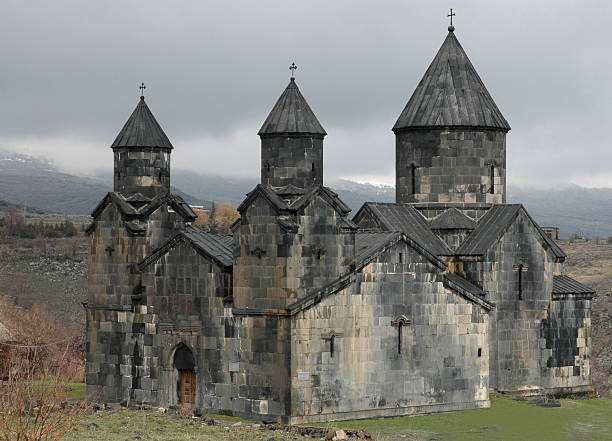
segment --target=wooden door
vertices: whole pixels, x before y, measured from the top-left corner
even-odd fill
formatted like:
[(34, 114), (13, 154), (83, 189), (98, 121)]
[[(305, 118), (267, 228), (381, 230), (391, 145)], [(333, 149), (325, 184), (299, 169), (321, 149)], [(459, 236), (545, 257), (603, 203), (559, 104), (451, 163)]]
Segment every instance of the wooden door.
[(195, 404), (195, 390), (196, 386), (195, 377), (195, 372), (191, 370), (180, 370), (181, 382), (181, 397), (180, 404)]

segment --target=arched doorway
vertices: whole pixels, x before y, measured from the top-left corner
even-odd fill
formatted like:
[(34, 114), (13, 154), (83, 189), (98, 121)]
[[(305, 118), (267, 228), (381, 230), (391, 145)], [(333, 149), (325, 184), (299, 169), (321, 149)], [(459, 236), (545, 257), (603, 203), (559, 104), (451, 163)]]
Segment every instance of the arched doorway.
[(186, 345), (182, 345), (175, 350), (174, 359), (174, 368), (178, 371), (177, 394), (177, 403), (181, 405), (186, 405), (190, 406), (195, 404), (196, 381), (195, 368), (195, 362), (192, 351)]

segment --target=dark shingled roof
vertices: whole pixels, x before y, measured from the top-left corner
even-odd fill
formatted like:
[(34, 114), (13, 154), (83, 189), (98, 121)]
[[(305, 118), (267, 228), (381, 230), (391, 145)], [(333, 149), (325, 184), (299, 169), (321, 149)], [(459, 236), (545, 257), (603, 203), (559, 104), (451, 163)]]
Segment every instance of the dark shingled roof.
[(445, 273), (443, 282), (444, 286), (458, 293), (466, 298), (488, 310), (491, 310), (495, 305), (485, 299), (486, 294), (482, 289), (473, 283), (456, 274), (450, 273)]
[(278, 100), (259, 131), (257, 135), (290, 134), (296, 134), (326, 136), (326, 133), (298, 88), (293, 78)]
[(511, 223), (518, 215), (521, 207), (518, 203), (513, 205), (496, 205), (491, 208), (481, 217), (476, 228), (456, 251), (456, 255), (482, 255), (486, 253), (491, 245), (496, 242), (500, 238)]
[(129, 148), (152, 147), (172, 149), (173, 146), (148, 107), (143, 97), (141, 97), (140, 101), (112, 144), (111, 148)]
[[(353, 274), (359, 271), (380, 253), (393, 246), (400, 241), (405, 241), (409, 246), (414, 247), (418, 245), (403, 233), (395, 231), (372, 231), (361, 230), (356, 233), (355, 238), (356, 253), (355, 260), (356, 268), (349, 273), (333, 281), (320, 289), (316, 289), (305, 297), (288, 306), (287, 310), (291, 316), (309, 308), (326, 298), (340, 291), (354, 282)], [(491, 310), (495, 306), (483, 298), (485, 294), (479, 287), (455, 274), (442, 274), (444, 286), (453, 292), (482, 307), (487, 310)], [(421, 249), (415, 248), (441, 271), (445, 270), (446, 266), (441, 259), (428, 253)], [(248, 310), (240, 309), (233, 309), (235, 314), (243, 314)]]
[(477, 224), (474, 220), (469, 217), (456, 208), (453, 207), (446, 210), (430, 221), (430, 228), (436, 230), (451, 230), (458, 229), (473, 230)]
[(393, 127), (394, 131), (413, 128), (461, 126), (468, 126), (498, 129), (508, 131), (510, 126), (499, 110), (463, 49), (452, 31), (450, 31), (440, 49)]
[(274, 190), (278, 196), (287, 196), (304, 195), (306, 192), (306, 190), (302, 188), (296, 186), (292, 184), (291, 184), (281, 187), (275, 187)]
[[(337, 194), (327, 187), (321, 186), (317, 186), (307, 190), (300, 196), (292, 201), (286, 201), (280, 196), (286, 196), (283, 190), (288, 187), (273, 187), (269, 185), (262, 184), (258, 184), (247, 196), (237, 209), (241, 214), (258, 194), (262, 194), (272, 205), (278, 212), (298, 212), (307, 206), (313, 200), (316, 195), (320, 195), (326, 199), (334, 208), (345, 217), (352, 210), (339, 198)], [(290, 191), (295, 192), (300, 189), (294, 186)], [(298, 193), (290, 193), (293, 195)]]
[(398, 232), (391, 231), (393, 232), (384, 231), (386, 232), (374, 231), (358, 231), (355, 235), (355, 262), (359, 264), (366, 260), (383, 248), (391, 241), (399, 236)]
[(164, 203), (168, 204), (187, 221), (192, 222), (198, 217), (189, 205), (180, 196), (167, 193), (161, 193), (143, 204), (141, 200), (136, 204), (128, 198), (125, 198), (120, 192), (109, 192), (105, 198), (101, 201), (91, 214), (95, 220), (108, 204), (112, 203), (116, 205), (124, 219), (144, 219), (152, 213)]
[(200, 251), (214, 259), (226, 267), (232, 266), (233, 262), (232, 246), (233, 242), (233, 237), (230, 235), (219, 235), (210, 233), (197, 226), (187, 226), (183, 232), (184, 236)]
[(588, 287), (573, 279), (565, 275), (553, 275), (553, 294), (595, 294), (595, 292), (592, 288)]
[(198, 253), (217, 262), (223, 269), (232, 267), (233, 263), (233, 258), (232, 247), (233, 239), (231, 235), (219, 235), (207, 232), (200, 227), (194, 225), (190, 225), (169, 239), (162, 245), (155, 250), (139, 264), (139, 269), (142, 270), (155, 262), (162, 256), (172, 249), (178, 244), (184, 242), (191, 244)]
[(477, 226), (460, 247), (456, 250), (456, 255), (473, 256), (484, 255), (493, 244), (499, 240), (509, 226), (516, 218), (522, 209), (538, 231), (541, 237), (551, 250), (556, 258), (563, 259), (567, 256), (563, 251), (537, 224), (520, 204), (510, 204), (508, 205), (495, 205), (486, 212), (479, 221)]
[(405, 234), (426, 250), (436, 256), (448, 256), (454, 254), (443, 241), (433, 234), (429, 227), (427, 220), (411, 205), (403, 204), (366, 202), (353, 219), (354, 221), (359, 217), (362, 210), (369, 210), (376, 218), (381, 228), (387, 231), (399, 231)]

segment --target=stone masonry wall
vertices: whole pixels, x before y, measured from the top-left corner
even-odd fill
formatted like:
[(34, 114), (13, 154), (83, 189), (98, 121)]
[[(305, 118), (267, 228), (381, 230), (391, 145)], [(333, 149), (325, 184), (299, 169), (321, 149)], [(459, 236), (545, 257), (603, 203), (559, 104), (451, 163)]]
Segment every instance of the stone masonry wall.
[[(464, 409), (488, 406), (488, 344), (487, 337), (488, 315), (485, 310), (443, 287), (440, 271), (405, 244), (400, 243), (360, 271), (352, 284), (294, 317), (291, 331), (292, 351), (291, 367), (292, 405), (291, 422), (309, 422), (335, 419), (364, 418)], [(397, 322), (406, 319), (400, 337)]]
[(114, 153), (114, 191), (121, 193), (127, 196), (132, 194), (138, 192), (148, 197), (153, 197), (162, 192), (169, 192), (170, 186), (170, 150), (158, 148), (141, 148), (137, 149), (127, 148), (115, 148)]
[(589, 391), (593, 388), (591, 378), (590, 360), (591, 354), (591, 299), (579, 295), (555, 295), (550, 302), (547, 317), (542, 320), (541, 328), (542, 336), (545, 341), (545, 348), (543, 353), (542, 386), (547, 392), (558, 394), (570, 394), (576, 392)]
[(173, 232), (177, 231), (185, 223), (178, 214), (168, 211), (168, 207), (162, 205), (145, 220), (139, 221), (147, 228), (145, 236), (129, 236), (120, 212), (111, 202), (95, 219), (95, 227), (90, 236), (90, 251), (88, 269), (87, 339), (87, 358), (86, 379), (88, 391), (102, 400), (112, 402), (130, 400), (131, 383), (127, 384), (128, 369), (133, 365), (131, 357), (142, 358), (144, 352), (134, 353), (134, 342), (141, 337), (143, 325), (134, 325), (134, 321), (142, 324), (150, 320), (141, 316), (149, 314), (147, 308), (133, 301), (141, 294), (139, 286), (141, 277), (137, 272), (136, 265)]
[(287, 294), (287, 259), (290, 247), (293, 240), (292, 234), (281, 229), (276, 219), (277, 213), (264, 197), (257, 197), (242, 215), (240, 224), (234, 232), (234, 303), (237, 308), (281, 308), (285, 306)]
[[(484, 291), (488, 293), (488, 299), (496, 305), (491, 317), (489, 334), (490, 350), (490, 378), (491, 386), (501, 391), (526, 392), (539, 390), (542, 384), (542, 374), (547, 362), (543, 352), (547, 343), (541, 335), (541, 322), (546, 318), (552, 291), (553, 274), (558, 274), (559, 264), (554, 261), (554, 255), (543, 247), (543, 242), (533, 224), (522, 210), (518, 217), (499, 240), (479, 262), (470, 261), (464, 262), (463, 267), (469, 279), (479, 281)], [(513, 266), (520, 264), (527, 265), (528, 269), (522, 273), (522, 300), (519, 296), (518, 273)]]
[(287, 267), (288, 285), (288, 303), (292, 303), (302, 298), (314, 290), (319, 289), (341, 276), (349, 272), (350, 265), (353, 261), (355, 250), (355, 233), (341, 231), (341, 217), (338, 212), (321, 197), (316, 197), (302, 212), (296, 216), (296, 220), (300, 227), (297, 234), (293, 236), (293, 242), (289, 251)]
[(239, 308), (257, 308), (261, 309), (282, 308), (304, 296), (307, 292), (325, 285), (348, 271), (354, 255), (354, 234), (342, 231), (340, 216), (323, 198), (316, 196), (304, 210), (291, 219), (300, 226), (297, 233), (288, 232), (281, 228), (277, 221), (277, 213), (263, 197), (257, 197), (242, 215), (242, 221), (234, 235), (236, 253), (234, 269), (234, 292), (235, 306)]
[[(452, 202), (500, 204), (506, 202), (506, 153), (505, 132), (488, 130), (438, 129), (430, 128), (426, 130), (413, 130), (396, 133), (396, 203), (424, 202)], [(491, 164), (494, 168), (494, 179), (491, 183)], [(414, 188), (412, 176), (413, 164), (415, 173)], [(489, 192), (493, 183), (493, 193)]]
[(184, 242), (171, 249), (156, 262), (143, 270), (142, 283), (146, 296), (145, 302), (153, 312), (153, 334), (149, 344), (151, 348), (150, 368), (150, 390), (141, 391), (152, 403), (167, 406), (177, 404), (177, 389), (178, 373), (174, 365), (174, 353), (181, 344), (191, 349), (196, 365), (196, 406), (216, 409), (223, 408), (231, 409), (231, 400), (229, 363), (236, 361), (237, 339), (234, 320), (223, 301), (229, 294), (231, 273), (225, 271), (212, 261), (198, 254), (189, 243)]
[(296, 136), (264, 136), (261, 140), (261, 183), (279, 187), (291, 184), (301, 188), (305, 188), (323, 184), (323, 137), (317, 138), (306, 136), (302, 137)]

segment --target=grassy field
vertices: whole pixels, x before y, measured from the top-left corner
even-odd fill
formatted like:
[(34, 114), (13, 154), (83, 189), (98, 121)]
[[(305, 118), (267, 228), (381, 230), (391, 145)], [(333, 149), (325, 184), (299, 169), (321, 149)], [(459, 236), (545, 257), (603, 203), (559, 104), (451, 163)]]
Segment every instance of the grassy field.
[(354, 421), (336, 423), (337, 427), (367, 430), (381, 440), (400, 440), (481, 441), (529, 441), (612, 440), (612, 400), (606, 399), (578, 400), (560, 400), (561, 408), (541, 407), (512, 399), (507, 397), (493, 396), (491, 408), (453, 413), (403, 418)]
[[(612, 440), (612, 400), (606, 399), (574, 400), (560, 400), (561, 407), (543, 407), (501, 396), (492, 396), (492, 408), (435, 415), (387, 419), (360, 420), (321, 424), (325, 427), (365, 430), (381, 441), (565, 441), (575, 440), (586, 441)], [(93, 413), (79, 423), (75, 431), (67, 439), (71, 441), (121, 441), (130, 439), (179, 441), (212, 440), (247, 440), (252, 441), (273, 439), (277, 441), (311, 439), (287, 432), (266, 430), (239, 419), (215, 416), (217, 422), (216, 426), (209, 426), (205, 422), (154, 411), (133, 411), (123, 409), (116, 411), (106, 411)]]
[(163, 414), (156, 411), (140, 411), (123, 409), (118, 411), (104, 411), (95, 413), (79, 423), (76, 428), (66, 439), (70, 441), (114, 441), (137, 440), (164, 441), (214, 441), (218, 440), (227, 441), (265, 441), (313, 440), (311, 438), (281, 431), (271, 431), (234, 418), (233, 419), (215, 420), (216, 424), (212, 426), (199, 419), (182, 418), (175, 414)]

